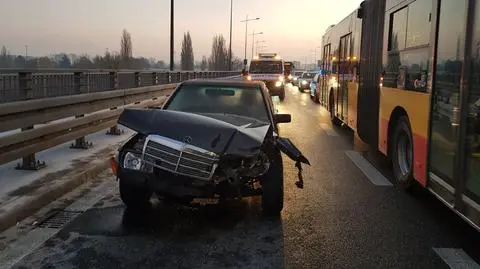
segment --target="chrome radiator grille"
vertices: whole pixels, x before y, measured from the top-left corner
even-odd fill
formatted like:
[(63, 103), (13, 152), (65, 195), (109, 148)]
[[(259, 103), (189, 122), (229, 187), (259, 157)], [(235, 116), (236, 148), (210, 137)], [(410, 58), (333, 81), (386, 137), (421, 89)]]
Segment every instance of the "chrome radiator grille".
[(216, 154), (188, 144), (157, 135), (149, 135), (146, 140), (144, 145), (142, 157), (144, 162), (158, 168), (177, 174), (199, 179), (209, 180), (212, 176), (217, 165), (218, 159)]

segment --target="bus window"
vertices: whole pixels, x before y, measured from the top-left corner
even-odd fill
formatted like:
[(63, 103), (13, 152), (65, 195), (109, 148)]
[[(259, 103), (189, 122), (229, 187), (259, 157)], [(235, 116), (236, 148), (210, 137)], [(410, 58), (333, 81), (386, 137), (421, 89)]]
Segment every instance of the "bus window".
[(406, 37), (406, 48), (429, 44), (430, 38), (430, 14), (432, 6), (432, 0), (418, 0), (409, 5), (408, 10), (408, 23)]
[(428, 46), (430, 38), (430, 12), (432, 5), (432, 0), (418, 0), (390, 15), (390, 27), (388, 49), (388, 55), (385, 75), (383, 85), (387, 87), (398, 88), (407, 90), (420, 91), (425, 92), (427, 89), (429, 58), (430, 47)]

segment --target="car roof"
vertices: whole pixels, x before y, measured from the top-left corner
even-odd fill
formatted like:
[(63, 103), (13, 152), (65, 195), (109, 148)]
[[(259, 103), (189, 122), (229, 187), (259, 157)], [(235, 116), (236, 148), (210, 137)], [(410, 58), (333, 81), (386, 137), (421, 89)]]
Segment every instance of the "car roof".
[(233, 80), (234, 79), (191, 79), (193, 80), (188, 80), (181, 83), (183, 85), (204, 85), (221, 86), (242, 87), (253, 87), (251, 88), (261, 87), (262, 83), (263, 82), (257, 81)]

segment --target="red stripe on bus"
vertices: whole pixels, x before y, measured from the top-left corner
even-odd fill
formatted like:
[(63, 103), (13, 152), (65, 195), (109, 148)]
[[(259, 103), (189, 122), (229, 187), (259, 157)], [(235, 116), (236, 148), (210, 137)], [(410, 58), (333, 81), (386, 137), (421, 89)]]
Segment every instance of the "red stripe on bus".
[(379, 136), (378, 144), (379, 152), (380, 150), (383, 154), (387, 155), (388, 147), (387, 148), (388, 142), (388, 130), (389, 120), (385, 119), (386, 118), (381, 118), (380, 122), (379, 131), (380, 129)]
[(426, 168), (427, 160), (427, 141), (426, 137), (417, 134), (413, 134), (414, 164), (414, 172), (413, 170), (414, 178), (425, 188), (427, 184), (427, 166)]

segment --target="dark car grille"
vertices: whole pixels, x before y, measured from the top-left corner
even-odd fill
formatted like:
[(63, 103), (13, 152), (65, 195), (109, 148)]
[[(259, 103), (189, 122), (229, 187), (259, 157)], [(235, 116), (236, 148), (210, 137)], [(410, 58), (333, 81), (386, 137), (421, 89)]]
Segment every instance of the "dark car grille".
[(151, 135), (147, 137), (143, 151), (143, 158), (144, 162), (161, 169), (177, 174), (199, 179), (210, 180), (217, 165), (218, 159), (216, 154), (188, 144), (157, 135)]

